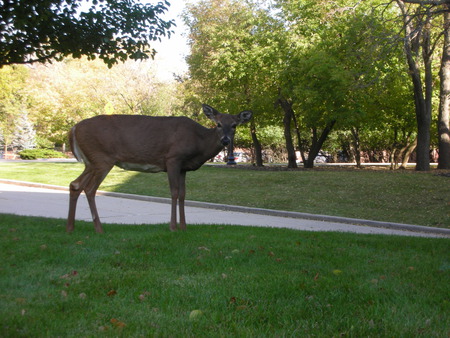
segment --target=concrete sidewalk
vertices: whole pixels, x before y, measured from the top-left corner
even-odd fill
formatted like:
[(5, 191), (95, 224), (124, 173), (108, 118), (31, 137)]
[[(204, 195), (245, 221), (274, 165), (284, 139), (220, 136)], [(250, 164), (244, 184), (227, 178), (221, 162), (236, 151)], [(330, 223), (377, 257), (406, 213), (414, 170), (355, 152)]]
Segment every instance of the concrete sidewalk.
[[(274, 227), (311, 231), (332, 231), (351, 232), (365, 234), (383, 234), (428, 237), (443, 237), (450, 238), (450, 230), (392, 223), (378, 222), (291, 212), (233, 206), (187, 201), (186, 214), (188, 226), (196, 224), (214, 224)], [(37, 216), (66, 219), (68, 210), (68, 189), (62, 187), (31, 183), (6, 180), (0, 180), (0, 214), (5, 213), (29, 216)], [(170, 218), (170, 199), (104, 192), (99, 191), (96, 200), (100, 217), (103, 223), (129, 224), (151, 224), (168, 223)], [(79, 200), (77, 210), (77, 220), (92, 221), (90, 211), (85, 197), (82, 193)]]

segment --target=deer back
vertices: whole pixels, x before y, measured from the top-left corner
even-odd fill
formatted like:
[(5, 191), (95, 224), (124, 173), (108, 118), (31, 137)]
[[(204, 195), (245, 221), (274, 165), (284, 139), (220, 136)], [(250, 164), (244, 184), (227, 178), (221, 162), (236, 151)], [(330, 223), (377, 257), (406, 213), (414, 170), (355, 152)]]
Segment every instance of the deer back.
[(222, 147), (219, 138), (215, 129), (208, 129), (186, 117), (156, 117), (133, 115), (102, 115), (81, 121), (71, 131), (71, 146), (77, 159), (93, 165), (105, 163), (111, 165), (117, 165), (125, 169), (132, 170), (157, 172), (158, 171), (167, 171), (167, 166), (176, 165), (185, 171), (198, 169), (201, 165), (220, 151)]

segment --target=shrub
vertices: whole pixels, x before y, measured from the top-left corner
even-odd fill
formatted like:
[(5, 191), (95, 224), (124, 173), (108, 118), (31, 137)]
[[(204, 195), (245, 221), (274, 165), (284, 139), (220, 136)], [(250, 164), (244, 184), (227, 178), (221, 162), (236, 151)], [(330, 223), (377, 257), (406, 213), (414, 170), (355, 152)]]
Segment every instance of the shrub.
[(68, 157), (64, 154), (60, 152), (50, 149), (27, 149), (20, 152), (19, 153), (21, 159), (26, 160), (32, 160), (46, 158), (64, 158)]

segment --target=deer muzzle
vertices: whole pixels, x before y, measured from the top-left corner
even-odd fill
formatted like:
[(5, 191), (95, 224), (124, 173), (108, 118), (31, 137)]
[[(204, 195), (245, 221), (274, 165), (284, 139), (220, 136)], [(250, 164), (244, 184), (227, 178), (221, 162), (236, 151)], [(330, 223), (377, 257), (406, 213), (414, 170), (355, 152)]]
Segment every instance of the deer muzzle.
[(221, 138), (221, 142), (223, 146), (227, 146), (231, 143), (231, 139), (227, 136), (225, 136)]

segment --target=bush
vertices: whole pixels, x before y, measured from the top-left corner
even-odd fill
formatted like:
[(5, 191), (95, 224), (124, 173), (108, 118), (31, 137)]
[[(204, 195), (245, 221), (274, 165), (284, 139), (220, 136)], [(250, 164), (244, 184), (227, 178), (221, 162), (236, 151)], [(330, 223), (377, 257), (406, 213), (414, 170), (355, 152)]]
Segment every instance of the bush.
[(23, 160), (31, 160), (47, 158), (64, 158), (68, 157), (64, 154), (60, 152), (50, 149), (27, 149), (20, 152), (19, 151), (20, 158)]

